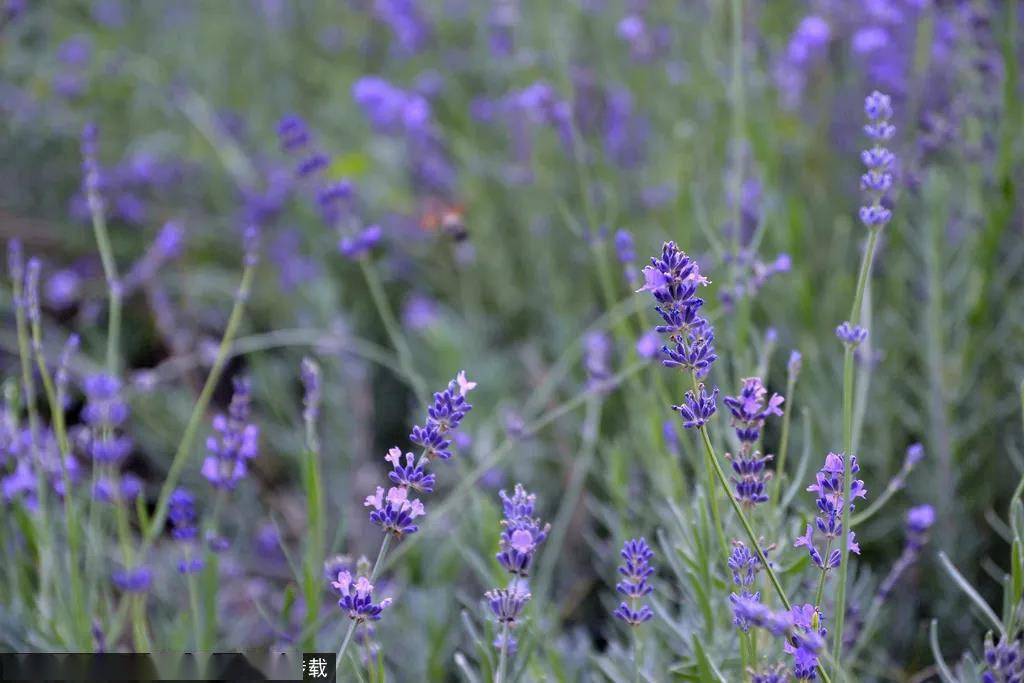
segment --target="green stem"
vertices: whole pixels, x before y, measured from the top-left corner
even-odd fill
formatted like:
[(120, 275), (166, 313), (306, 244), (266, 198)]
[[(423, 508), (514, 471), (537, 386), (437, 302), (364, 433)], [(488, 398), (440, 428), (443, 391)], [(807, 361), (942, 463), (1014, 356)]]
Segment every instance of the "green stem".
[(162, 530), (168, 513), (169, 498), (178, 482), (182, 471), (189, 457), (198, 428), (226, 363), (228, 355), (242, 319), (256, 269), (255, 263), (247, 262), (243, 271), (241, 282), (217, 355), (194, 407), (161, 489), (155, 511), (145, 532), (140, 555), (144, 556)]
[(192, 570), (191, 565), (191, 552), (186, 548), (185, 555), (185, 560), (187, 572), (187, 584), (189, 596), (194, 642), (194, 648), (197, 653), (200, 649), (200, 634), (203, 628), (202, 621), (202, 616), (199, 604), (198, 590), (196, 584), (195, 575)]
[(78, 565), (81, 547), (81, 526), (74, 521), (76, 518), (72, 509), (72, 488), (65, 458), (70, 457), (71, 450), (66, 428), (64, 412), (52, 377), (49, 372), (42, 350), (42, 334), (41, 325), (37, 319), (31, 324), (32, 343), (39, 373), (50, 408), (53, 429), (57, 438), (61, 475), (64, 488), (63, 505), (68, 546), (69, 578), (75, 622), (78, 629), (78, 635), (84, 647), (91, 647), (91, 627), (89, 614), (85, 604), (81, 576), (81, 569)]
[[(19, 273), (12, 273), (12, 287), (16, 321), (18, 354), (20, 362), (22, 378), (22, 387), (29, 425), (31, 455), (35, 464), (40, 461), (38, 446), (39, 440), (39, 418), (36, 405), (35, 383), (33, 378), (29, 328), (22, 299), (22, 279)], [(48, 605), (52, 584), (53, 546), (49, 521), (49, 491), (42, 468), (37, 467), (38, 526), (37, 531), (41, 539), (37, 545), (40, 555), (40, 600), (42, 605)]]
[[(699, 428), (705, 447), (708, 460), (712, 463), (717, 477), (723, 490), (730, 501), (735, 513), (740, 521), (751, 544), (774, 589), (786, 610), (791, 610), (791, 604), (779, 580), (764, 554), (757, 538), (740, 505), (731, 491), (725, 475), (716, 457), (705, 426)], [(830, 683), (830, 678), (820, 663), (818, 671), (824, 683)]]
[(89, 187), (87, 197), (91, 215), (94, 234), (100, 255), (109, 293), (108, 334), (106, 360), (106, 370), (113, 376), (117, 376), (120, 355), (119, 346), (122, 296), (120, 280), (105, 219), (102, 200), (92, 185), (88, 183)]
[[(705, 427), (702, 425), (699, 430), (705, 443), (706, 453), (708, 457), (705, 464), (707, 477), (707, 495), (709, 500), (713, 523), (722, 552), (728, 557), (730, 552), (730, 547), (725, 535), (720, 512), (718, 496), (716, 491), (714, 467), (718, 467), (718, 463), (714, 461), (715, 455)], [(695, 400), (700, 396), (700, 390), (696, 372), (691, 375)], [(732, 501), (734, 497), (727, 484), (725, 488), (727, 497)]]
[[(839, 664), (845, 623), (846, 591), (849, 557), (847, 541), (851, 524), (850, 504), (851, 500), (851, 469), (853, 434), (854, 366), (854, 347), (848, 343), (845, 348), (844, 357), (842, 406), (843, 410), (844, 465), (842, 526), (840, 546), (841, 558), (837, 591), (836, 614), (833, 636), (832, 659)], [(870, 230), (869, 236), (859, 271), (854, 300), (851, 311), (850, 319), (851, 325), (858, 325), (865, 290), (869, 277), (880, 230), (875, 228)]]
[(797, 377), (795, 373), (788, 372), (785, 401), (783, 409), (783, 415), (776, 472), (776, 483), (773, 489), (770, 503), (771, 509), (776, 509), (783, 487), (783, 481), (786, 475), (785, 468), (788, 450), (791, 419), (794, 406), (794, 397)]
[(505, 675), (507, 658), (507, 648), (509, 628), (508, 622), (504, 620), (502, 627), (501, 643), (498, 666), (494, 679), (495, 683), (504, 683), (505, 679)]
[[(356, 620), (352, 620), (336, 656), (336, 673), (340, 676), (344, 655), (351, 640), (358, 622)], [(372, 584), (375, 579), (382, 565), (390, 544), (391, 534), (385, 533), (376, 559), (371, 571), (369, 579)]]
[(642, 645), (637, 626), (630, 626), (634, 654), (634, 683), (640, 683), (641, 679), (642, 663)]
[(316, 428), (310, 420), (307, 425), (308, 433), (305, 463), (307, 510), (307, 515), (309, 522), (309, 535), (304, 576), (306, 608), (303, 645), (303, 651), (314, 651), (315, 627), (319, 613), (319, 568), (324, 560), (324, 510), (319, 445), (316, 435)]

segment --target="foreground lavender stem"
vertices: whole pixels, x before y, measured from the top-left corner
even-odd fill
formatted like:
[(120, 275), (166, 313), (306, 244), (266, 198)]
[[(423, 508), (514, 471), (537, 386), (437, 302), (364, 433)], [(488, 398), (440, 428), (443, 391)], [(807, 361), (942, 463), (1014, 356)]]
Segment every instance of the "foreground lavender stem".
[(104, 203), (99, 191), (99, 166), (97, 158), (98, 130), (95, 124), (88, 123), (82, 131), (81, 148), (83, 159), (84, 183), (95, 236), (108, 288), (109, 303), (108, 322), (108, 338), (106, 358), (107, 371), (113, 375), (117, 375), (120, 356), (119, 348), (122, 300), (122, 288), (106, 224)]
[(233, 340), (241, 323), (252, 285), (257, 265), (255, 247), (250, 247), (247, 251), (241, 281), (230, 316), (213, 364), (191, 414), (159, 495), (155, 511), (143, 536), (141, 555), (145, 554), (162, 530), (167, 516), (169, 499), (177, 484), (183, 469), (191, 452), (198, 427), (226, 364)]
[[(882, 199), (894, 182), (890, 170), (894, 160), (893, 155), (881, 145), (893, 136), (895, 129), (889, 122), (892, 112), (889, 97), (876, 91), (865, 99), (865, 112), (871, 123), (865, 126), (865, 133), (876, 142), (872, 149), (862, 153), (862, 158), (869, 170), (862, 178), (862, 187), (871, 201), (870, 205), (861, 209), (859, 215), (869, 232), (868, 242), (863, 255), (850, 316), (851, 325), (856, 328), (861, 315), (864, 294), (870, 274), (879, 235), (882, 229), (890, 220), (891, 212), (883, 206)], [(844, 455), (852, 456), (853, 438), (854, 353), (856, 344), (845, 341), (843, 385), (843, 421)], [(839, 662), (843, 640), (846, 603), (846, 589), (849, 555), (845, 544), (841, 555), (832, 651), (834, 661)], [(848, 509), (851, 501), (851, 457), (845, 457), (843, 509)], [(845, 514), (841, 538), (846, 539), (850, 528), (850, 514)]]

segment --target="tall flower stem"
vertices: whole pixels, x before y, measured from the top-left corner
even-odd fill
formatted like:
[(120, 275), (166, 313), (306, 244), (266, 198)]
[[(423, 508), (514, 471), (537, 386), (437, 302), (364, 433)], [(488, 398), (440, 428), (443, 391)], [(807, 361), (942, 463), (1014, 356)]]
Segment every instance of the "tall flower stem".
[[(336, 671), (340, 676), (341, 666), (344, 660), (344, 655), (351, 640), (358, 624), (357, 620), (351, 620), (350, 625), (342, 642), (337, 653), (336, 660)], [(372, 583), (375, 579), (381, 567), (390, 545), (391, 534), (385, 533), (376, 559), (371, 571), (369, 579)]]
[[(847, 540), (850, 528), (850, 514), (852, 467), (854, 382), (854, 346), (846, 343), (844, 355), (842, 408), (843, 412), (844, 464), (844, 482), (843, 511), (840, 549), (841, 555), (838, 584), (832, 654), (833, 660), (839, 663), (844, 631), (846, 600), (846, 589), (849, 557)], [(864, 294), (870, 274), (878, 239), (880, 228), (871, 228), (859, 271), (854, 300), (849, 319), (852, 325), (857, 325), (860, 318)]]
[[(11, 275), (17, 334), (17, 344), (22, 376), (22, 388), (29, 423), (30, 451), (34, 463), (40, 463), (39, 448), (40, 427), (36, 403), (35, 381), (33, 377), (30, 332), (25, 311), (23, 296), (23, 274), (24, 267), (21, 259), (20, 246), (16, 257), (12, 257), (12, 270)], [(50, 591), (52, 587), (53, 549), (49, 519), (48, 487), (41, 467), (36, 467), (39, 520), (37, 531), (41, 541), (37, 544), (40, 554), (40, 589), (41, 603), (48, 613)]]
[[(720, 512), (718, 496), (716, 492), (716, 484), (714, 467), (718, 466), (712, 445), (705, 426), (703, 425), (699, 428), (708, 458), (706, 462), (707, 486), (707, 495), (709, 500), (713, 523), (722, 552), (728, 557), (730, 548), (725, 535)], [(695, 397), (700, 395), (699, 385), (696, 373), (691, 374)], [(727, 484), (725, 488), (727, 497), (733, 500), (733, 495)]]
[(58, 447), (58, 457), (64, 490), (63, 503), (68, 546), (69, 576), (74, 622), (78, 630), (77, 634), (83, 645), (92, 643), (89, 611), (85, 603), (80, 569), (77, 565), (81, 549), (81, 528), (72, 509), (72, 489), (66, 461), (72, 452), (66, 429), (63, 406), (55, 384), (47, 366), (43, 352), (41, 324), (37, 317), (31, 324), (32, 344), (41, 381), (50, 407), (52, 424)]
[(215, 388), (224, 369), (234, 338), (238, 331), (253, 282), (256, 266), (255, 262), (247, 261), (244, 268), (238, 292), (214, 362), (194, 407), (161, 489), (155, 511), (145, 532), (140, 554), (144, 555), (163, 528), (168, 511), (169, 498), (175, 488), (192, 449), (199, 424), (208, 406)]
[(775, 510), (782, 492), (789, 441), (791, 418), (794, 406), (794, 397), (797, 377), (796, 373), (788, 371), (785, 397), (786, 401), (782, 408), (784, 412), (782, 420), (781, 433), (776, 471), (776, 482), (771, 495), (770, 507)]
[(508, 645), (509, 625), (507, 621), (504, 621), (502, 626), (501, 635), (501, 642), (498, 666), (494, 679), (494, 683), (504, 683), (506, 673), (507, 653)]
[(304, 572), (304, 591), (306, 603), (306, 612), (303, 645), (304, 651), (314, 651), (315, 625), (318, 619), (319, 605), (318, 593), (321, 587), (318, 581), (318, 567), (323, 563), (325, 535), (324, 522), (323, 488), (320, 464), (320, 448), (315, 425), (308, 424), (307, 448), (304, 459), (304, 472), (309, 530)]
[[(634, 660), (634, 683), (640, 683), (641, 679), (642, 661), (642, 642), (638, 633), (638, 627), (631, 627), (631, 631)], [(633, 604), (631, 608), (636, 609), (636, 604)], [(636, 603), (636, 599), (631, 602)]]
[[(722, 488), (730, 502), (751, 544), (775, 591), (786, 609), (791, 610), (791, 604), (779, 580), (764, 554), (758, 539), (739, 503), (731, 490), (725, 474), (715, 455), (714, 449), (705, 426), (701, 426), (699, 430), (705, 447), (706, 453)], [(818, 672), (824, 682), (829, 683), (831, 679), (820, 664), (818, 668)]]
[(106, 369), (112, 376), (117, 376), (120, 356), (119, 346), (121, 321), (122, 293), (121, 285), (110, 239), (106, 224), (102, 199), (99, 195), (94, 183), (87, 182), (87, 197), (95, 238), (99, 252), (108, 288), (109, 303), (108, 320), (108, 334), (106, 356)]

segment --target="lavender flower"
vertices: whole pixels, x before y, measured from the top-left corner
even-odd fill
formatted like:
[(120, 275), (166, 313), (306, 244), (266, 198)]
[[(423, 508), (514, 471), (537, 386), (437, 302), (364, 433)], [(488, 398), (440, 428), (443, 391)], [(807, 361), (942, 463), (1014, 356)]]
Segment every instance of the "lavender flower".
[(39, 281), (41, 269), (41, 263), (38, 258), (33, 257), (29, 259), (25, 270), (24, 295), (24, 303), (26, 315), (30, 325), (36, 325), (40, 323), (41, 318), (41, 314), (39, 294)]
[(984, 648), (984, 657), (987, 670), (982, 674), (981, 683), (1020, 683), (1023, 679), (1022, 647), (1019, 641), (1008, 642), (1007, 637), (1001, 637), (998, 643), (994, 645), (991, 633), (987, 633)]
[(710, 395), (705, 393), (704, 384), (698, 386), (698, 394), (689, 389), (685, 394), (683, 404), (671, 406), (673, 410), (680, 412), (683, 419), (683, 427), (688, 428), (700, 428), (715, 414), (719, 387), (715, 387)]
[(787, 365), (788, 377), (791, 381), (795, 380), (799, 374), (802, 367), (802, 354), (796, 350), (792, 350), (789, 357)]
[(466, 399), (466, 395), (476, 386), (476, 382), (471, 382), (466, 379), (465, 372), (460, 372), (444, 391), (434, 393), (433, 404), (429, 406), (427, 420), (423, 426), (414, 426), (409, 437), (412, 442), (423, 448), (428, 458), (438, 458), (446, 460), (452, 456), (450, 440), (446, 437), (458, 427), (464, 417), (472, 410), (472, 406)]
[(816, 15), (810, 15), (803, 18), (792, 35), (785, 52), (775, 69), (774, 76), (784, 104), (787, 108), (795, 108), (799, 103), (806, 85), (809, 71), (824, 55), (831, 36), (831, 27), (824, 18)]
[(609, 358), (612, 348), (612, 340), (604, 330), (595, 330), (586, 334), (583, 339), (584, 351), (584, 364), (587, 371), (589, 384), (592, 389), (600, 390), (611, 375), (609, 367)]
[(744, 505), (750, 507), (768, 500), (765, 490), (765, 483), (772, 475), (764, 470), (766, 463), (773, 459), (771, 455), (762, 455), (755, 447), (760, 438), (765, 419), (771, 415), (783, 416), (780, 407), (785, 399), (774, 392), (766, 403), (765, 396), (767, 392), (759, 378), (747, 378), (744, 382), (739, 396), (725, 396), (724, 403), (730, 411), (735, 432), (740, 442), (740, 449), (736, 456), (727, 455), (733, 470), (732, 480), (737, 498)]
[(108, 477), (104, 476), (98, 478), (93, 488), (93, 498), (99, 502), (113, 504), (132, 503), (139, 496), (142, 490), (142, 481), (135, 475), (129, 473), (120, 478), (120, 481), (115, 481)]
[(176, 540), (190, 540), (195, 538), (197, 534), (197, 515), (194, 496), (187, 490), (183, 488), (177, 488), (172, 493), (169, 499), (168, 512), (168, 517), (173, 526), (172, 535)]
[(653, 618), (653, 613), (650, 607), (640, 601), (654, 591), (648, 580), (656, 571), (648, 564), (654, 555), (644, 538), (639, 538), (626, 541), (620, 554), (625, 563), (617, 569), (623, 579), (615, 585), (617, 591), (628, 598), (618, 606), (613, 615), (633, 627), (637, 626)]
[(129, 593), (145, 593), (149, 588), (152, 581), (152, 572), (147, 566), (140, 566), (139, 567), (128, 569), (122, 569), (114, 571), (111, 578), (114, 584), (119, 590)]
[(414, 533), (420, 529), (413, 521), (425, 514), (425, 508), (419, 499), (409, 499), (408, 489), (403, 487), (391, 487), (386, 494), (383, 487), (378, 486), (374, 495), (367, 496), (364, 502), (364, 506), (373, 508), (370, 517), (371, 522), (380, 526), (384, 531), (393, 534), (398, 540), (408, 534)]
[(874, 143), (872, 148), (862, 152), (861, 158), (868, 170), (861, 176), (861, 188), (870, 203), (860, 209), (859, 216), (865, 226), (870, 229), (880, 229), (888, 223), (891, 217), (891, 211), (883, 206), (883, 200), (893, 183), (892, 169), (895, 159), (895, 155), (883, 147), (883, 143), (893, 137), (896, 128), (889, 122), (893, 115), (890, 98), (875, 90), (865, 101), (865, 113), (870, 122), (864, 126), (865, 133)]
[[(651, 264), (643, 269), (645, 284), (639, 291), (650, 291), (657, 302), (656, 310), (665, 323), (656, 327), (656, 332), (668, 335), (668, 343), (663, 346), (663, 365), (687, 370), (699, 378), (705, 375), (717, 357), (714, 350), (714, 333), (707, 321), (697, 313), (705, 301), (696, 296), (697, 288), (707, 284), (708, 280), (700, 274), (697, 263), (676, 247), (675, 242), (665, 242), (660, 257), (652, 257)], [(700, 398), (691, 396), (691, 403)]]
[(904, 548), (900, 556), (888, 574), (880, 584), (874, 599), (880, 603), (888, 599), (901, 576), (914, 565), (928, 539), (928, 532), (935, 520), (935, 511), (931, 505), (926, 504), (914, 507), (909, 510), (905, 519), (905, 527), (906, 539)]
[(436, 476), (432, 473), (426, 473), (426, 462), (417, 462), (413, 453), (406, 453), (404, 465), (402, 451), (396, 447), (392, 447), (384, 458), (394, 467), (388, 474), (389, 478), (396, 486), (407, 488), (422, 493), (433, 493)]
[(129, 408), (121, 397), (121, 383), (117, 378), (106, 374), (97, 374), (84, 378), (83, 389), (86, 396), (86, 403), (81, 416), (88, 429), (87, 434), (90, 455), (95, 463), (119, 463), (127, 456), (133, 446), (130, 437), (118, 434), (118, 430), (123, 426), (129, 415)]
[(348, 571), (340, 571), (332, 585), (341, 595), (338, 604), (347, 613), (349, 618), (359, 624), (369, 621), (376, 621), (380, 619), (382, 611), (390, 605), (392, 600), (387, 598), (377, 603), (373, 603), (373, 593), (374, 587), (366, 576), (360, 576), (354, 580), (352, 574)]
[(495, 558), (508, 572), (521, 577), (528, 576), (532, 560), (538, 548), (545, 540), (551, 528), (550, 524), (542, 524), (541, 519), (533, 517), (536, 500), (536, 495), (528, 493), (521, 484), (516, 484), (511, 498), (503, 489), (499, 494), (502, 501), (505, 518), (501, 522), (503, 529), (500, 538), (499, 551)]
[(837, 338), (846, 345), (853, 347), (859, 346), (868, 336), (868, 330), (857, 325), (853, 325), (848, 321), (844, 321), (835, 330)]
[(494, 589), (485, 593), (485, 597), (492, 612), (498, 622), (502, 624), (507, 624), (512, 628), (519, 617), (524, 607), (531, 597), (530, 592), (520, 591), (515, 581), (511, 588), (505, 589)]
[[(816, 474), (816, 482), (806, 489), (817, 494), (816, 501), (818, 512), (814, 526), (825, 538), (824, 551), (820, 552), (816, 545), (812, 523), (807, 525), (806, 533), (795, 540), (794, 547), (806, 547), (813, 562), (825, 572), (840, 565), (842, 550), (832, 547), (834, 542), (842, 533), (843, 516), (854, 510), (854, 500), (867, 497), (867, 491), (862, 480), (851, 480), (850, 511), (843, 510), (844, 485), (844, 456), (830, 452), (826, 457), (824, 467)], [(850, 530), (847, 541), (847, 550), (860, 555), (860, 547), (856, 541), (854, 531)], [(855, 474), (860, 471), (856, 456), (851, 456), (851, 474)]]
[(208, 453), (201, 470), (202, 474), (216, 489), (233, 490), (246, 475), (248, 470), (248, 461), (256, 457), (258, 451), (259, 427), (250, 422), (251, 385), (246, 378), (235, 378), (234, 383), (234, 391), (229, 407), (227, 415), (221, 414), (215, 416), (212, 425), (216, 434), (208, 437), (206, 444)]
[(827, 631), (821, 624), (821, 614), (817, 608), (810, 604), (798, 605), (793, 606), (790, 613), (793, 620), (793, 627), (789, 636), (784, 643), (784, 651), (794, 656), (793, 676), (800, 680), (814, 680), (819, 662), (816, 654), (824, 645)]

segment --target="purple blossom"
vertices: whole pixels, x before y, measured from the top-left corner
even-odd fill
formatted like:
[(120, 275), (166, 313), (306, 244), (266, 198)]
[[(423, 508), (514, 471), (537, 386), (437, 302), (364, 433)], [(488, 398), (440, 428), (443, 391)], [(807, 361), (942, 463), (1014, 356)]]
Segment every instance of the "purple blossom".
[(373, 603), (373, 593), (374, 587), (365, 575), (354, 579), (350, 571), (340, 571), (331, 586), (341, 595), (338, 604), (347, 614), (349, 618), (359, 624), (368, 621), (376, 621), (380, 619), (382, 611), (390, 605), (392, 600), (387, 598), (377, 603)]
[(319, 414), (321, 399), (321, 373), (319, 365), (312, 358), (304, 357), (301, 362), (300, 369), (300, 377), (304, 389), (303, 400), (304, 409), (303, 414), (304, 420), (309, 424), (316, 422)]
[(538, 548), (545, 540), (551, 528), (550, 524), (543, 524), (539, 518), (533, 517), (536, 496), (528, 493), (521, 484), (515, 484), (513, 496), (508, 496), (504, 490), (499, 493), (503, 506), (505, 518), (501, 522), (503, 529), (500, 537), (499, 550), (496, 558), (507, 571), (517, 576), (524, 577), (528, 576), (532, 560)]
[(859, 209), (859, 216), (865, 226), (870, 229), (880, 229), (888, 223), (891, 217), (891, 211), (883, 205), (883, 201), (893, 184), (893, 168), (895, 157), (890, 151), (883, 147), (883, 143), (892, 138), (896, 128), (890, 123), (893, 113), (889, 97), (875, 90), (865, 99), (865, 113), (869, 121), (864, 128), (865, 133), (874, 143), (872, 148), (862, 152), (861, 158), (868, 170), (861, 176), (861, 188), (869, 203)]
[(530, 593), (519, 589), (516, 581), (511, 588), (505, 589), (495, 589), (485, 593), (485, 598), (497, 622), (501, 624), (509, 624), (510, 628), (514, 626), (524, 607), (531, 597)]
[(754, 583), (756, 573), (760, 566), (757, 556), (748, 549), (743, 543), (736, 541), (728, 559), (727, 564), (731, 572), (733, 583), (741, 589), (739, 593), (731, 593), (730, 600), (733, 613), (733, 624), (746, 633), (752, 625), (748, 612), (752, 609), (751, 604), (760, 602), (760, 592), (748, 590)]
[(426, 471), (426, 462), (417, 462), (413, 453), (407, 453), (403, 456), (402, 451), (396, 447), (392, 447), (384, 459), (392, 464), (393, 469), (388, 474), (389, 478), (393, 484), (422, 493), (433, 493), (436, 476)]
[(145, 593), (149, 588), (152, 581), (152, 572), (147, 566), (140, 566), (139, 567), (128, 569), (121, 569), (114, 571), (111, 578), (115, 586), (123, 592), (132, 593)]
[(698, 286), (707, 285), (708, 280), (699, 273), (698, 264), (672, 242), (665, 242), (660, 257), (652, 257), (651, 264), (643, 269), (644, 285), (638, 291), (650, 291), (657, 302), (656, 310), (665, 324), (655, 327), (656, 333), (668, 335), (668, 341), (663, 347), (663, 365), (687, 370), (700, 378), (706, 374), (717, 357), (714, 348), (714, 333), (712, 327), (697, 313), (705, 301), (696, 296)]
[(451, 381), (444, 391), (434, 393), (432, 405), (428, 409), (427, 420), (423, 426), (414, 426), (409, 438), (414, 443), (423, 448), (428, 458), (439, 458), (446, 460), (452, 456), (451, 447), (450, 433), (457, 429), (462, 420), (473, 407), (466, 399), (466, 395), (476, 386), (476, 382), (467, 381), (465, 372), (460, 372), (455, 380)]
[(386, 494), (383, 487), (378, 486), (374, 495), (367, 496), (363, 506), (373, 508), (370, 514), (371, 522), (380, 526), (385, 532), (393, 534), (397, 539), (401, 539), (405, 535), (414, 533), (420, 529), (413, 521), (425, 514), (425, 508), (419, 499), (409, 499), (409, 489), (402, 487), (391, 487)]
[(984, 648), (984, 657), (986, 669), (983, 673), (981, 679), (982, 683), (1021, 683), (1023, 674), (1022, 647), (1019, 641), (1008, 642), (1006, 636), (1002, 638), (994, 645), (991, 633), (987, 633)]
[(87, 432), (90, 456), (97, 463), (118, 463), (126, 457), (132, 448), (131, 438), (119, 434), (119, 430), (129, 417), (129, 408), (121, 397), (121, 382), (115, 377), (103, 373), (87, 376), (83, 382), (83, 390), (86, 396), (86, 402), (81, 415), (83, 421), (88, 428)]
[(845, 321), (836, 328), (835, 332), (838, 339), (846, 345), (857, 347), (868, 337), (868, 330), (857, 325), (852, 325), (849, 321)]
[(740, 444), (739, 452), (735, 456), (727, 455), (731, 462), (733, 473), (732, 480), (738, 500), (749, 507), (767, 501), (768, 497), (765, 493), (765, 481), (772, 475), (765, 470), (766, 463), (772, 459), (771, 455), (763, 455), (754, 447), (760, 438), (766, 418), (772, 415), (782, 416), (783, 397), (775, 393), (766, 401), (767, 391), (759, 378), (744, 379), (740, 395), (724, 397), (724, 402), (731, 414), (731, 421)]
[(381, 240), (383, 232), (380, 226), (375, 223), (366, 227), (354, 235), (348, 236), (344, 236), (340, 239), (338, 247), (341, 254), (348, 259), (353, 260), (357, 259), (372, 250)]
[(643, 537), (627, 540), (619, 554), (624, 562), (617, 570), (623, 578), (616, 584), (616, 591), (627, 597), (627, 601), (622, 602), (612, 614), (632, 626), (637, 626), (653, 618), (653, 613), (650, 607), (641, 601), (654, 591), (648, 580), (656, 572), (649, 563), (654, 554)]
[(212, 425), (215, 434), (208, 437), (206, 444), (208, 454), (202, 466), (202, 474), (216, 489), (233, 490), (246, 475), (248, 470), (248, 461), (256, 457), (258, 452), (259, 426), (250, 422), (251, 385), (246, 378), (235, 378), (234, 383), (234, 391), (227, 414), (220, 414), (214, 417)]
[[(814, 525), (808, 524), (804, 535), (800, 536), (795, 540), (794, 547), (806, 547), (813, 562), (825, 572), (840, 565), (841, 550), (833, 547), (834, 541), (842, 535), (843, 516), (854, 509), (854, 500), (867, 497), (867, 491), (862, 480), (853, 479), (850, 486), (851, 492), (850, 497), (851, 501), (849, 511), (843, 510), (844, 486), (844, 456), (833, 453), (829, 453), (821, 470), (817, 473), (815, 482), (806, 489), (816, 494), (817, 515)], [(860, 547), (856, 541), (853, 530), (848, 533), (847, 550), (860, 555)], [(824, 550), (820, 551), (815, 542), (815, 529), (825, 538)], [(860, 471), (856, 456), (851, 456), (851, 470), (852, 476)]]
[(683, 403), (679, 405), (673, 405), (672, 409), (680, 413), (683, 419), (683, 427), (688, 428), (700, 428), (715, 414), (718, 395), (718, 387), (715, 387), (710, 395), (705, 393), (704, 385), (700, 384), (696, 395), (693, 390), (688, 390), (685, 394)]

